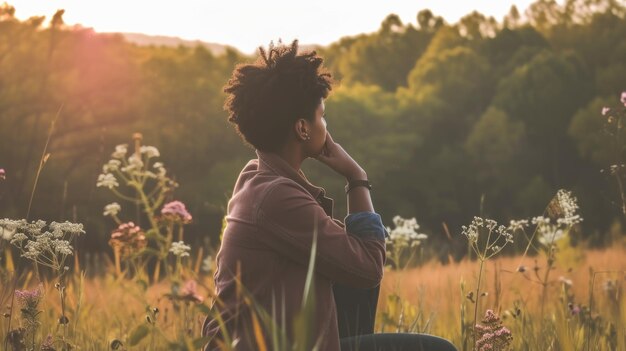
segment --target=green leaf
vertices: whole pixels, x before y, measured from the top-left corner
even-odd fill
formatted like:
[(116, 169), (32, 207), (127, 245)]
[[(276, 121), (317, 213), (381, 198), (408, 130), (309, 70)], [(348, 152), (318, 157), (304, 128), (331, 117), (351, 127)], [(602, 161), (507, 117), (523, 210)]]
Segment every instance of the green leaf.
[(143, 324), (137, 326), (131, 333), (128, 341), (130, 346), (134, 346), (136, 345), (148, 335), (150, 331), (150, 329), (147, 325)]

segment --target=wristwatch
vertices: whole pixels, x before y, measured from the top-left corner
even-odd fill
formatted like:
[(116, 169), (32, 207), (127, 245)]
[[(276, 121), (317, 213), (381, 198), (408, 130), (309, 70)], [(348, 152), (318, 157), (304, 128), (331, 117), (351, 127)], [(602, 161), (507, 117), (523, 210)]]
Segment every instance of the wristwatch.
[(367, 180), (352, 180), (348, 182), (348, 183), (345, 187), (346, 194), (352, 189), (359, 186), (363, 186), (369, 189), (370, 191), (372, 188), (372, 187), (371, 183)]

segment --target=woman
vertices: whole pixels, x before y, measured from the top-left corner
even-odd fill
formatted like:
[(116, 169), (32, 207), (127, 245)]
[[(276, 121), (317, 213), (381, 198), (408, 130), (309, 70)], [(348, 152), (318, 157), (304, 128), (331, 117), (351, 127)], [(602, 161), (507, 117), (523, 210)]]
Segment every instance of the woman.
[[(371, 188), (365, 170), (333, 139), (326, 129), (324, 100), (331, 89), (331, 76), (322, 69), (322, 59), (314, 53), (297, 54), (297, 40), (290, 46), (270, 46), (266, 53), (262, 48), (257, 63), (237, 66), (225, 89), (229, 95), (225, 105), (229, 118), (244, 141), (256, 149), (258, 159), (251, 160), (240, 173), (228, 205), (227, 224), (217, 258), (215, 277), (217, 300), (203, 326), (203, 334), (212, 338), (205, 350), (225, 349), (228, 342), (237, 350), (258, 350), (261, 343), (272, 349), (272, 331), (255, 329), (255, 320), (260, 322), (265, 311), (292, 343), (305, 341), (294, 339), (294, 321), (302, 306), (309, 261), (315, 233), (316, 253), (313, 280), (315, 315), (306, 323), (312, 342), (308, 347), (331, 351), (348, 350), (389, 350), (390, 341), (399, 345), (397, 334), (359, 336), (372, 333), (379, 285), (382, 278), (385, 258), (385, 230), (379, 215), (375, 213), (369, 192)], [(325, 195), (324, 189), (311, 184), (299, 168), (306, 158), (315, 158), (347, 180), (348, 214), (344, 224), (332, 218), (333, 201)], [(411, 349), (420, 349), (419, 345), (439, 345), (438, 350), (455, 350), (449, 343), (434, 337), (409, 335)]]

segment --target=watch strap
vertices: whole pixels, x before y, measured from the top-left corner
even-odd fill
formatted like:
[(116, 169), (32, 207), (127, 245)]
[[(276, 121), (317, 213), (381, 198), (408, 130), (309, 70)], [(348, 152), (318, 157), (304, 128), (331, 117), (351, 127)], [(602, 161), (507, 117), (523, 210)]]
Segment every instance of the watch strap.
[(372, 187), (371, 183), (367, 180), (352, 180), (348, 182), (348, 183), (345, 187), (346, 194), (347, 193), (352, 189), (359, 186), (363, 186), (369, 189), (370, 191), (372, 188)]

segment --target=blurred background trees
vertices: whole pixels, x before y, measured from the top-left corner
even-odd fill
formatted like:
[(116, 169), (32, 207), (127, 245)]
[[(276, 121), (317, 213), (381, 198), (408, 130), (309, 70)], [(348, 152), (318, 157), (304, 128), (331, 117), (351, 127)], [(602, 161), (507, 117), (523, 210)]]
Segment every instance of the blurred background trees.
[[(416, 23), (404, 23), (393, 13), (385, 18), (377, 32), (344, 38), (327, 47), (317, 48), (339, 83), (327, 101), (328, 129), (364, 166), (374, 185), (373, 198), (386, 223), (395, 215), (417, 218), (433, 245), (446, 241), (442, 224), (447, 224), (453, 238), (461, 236), (459, 228), (478, 213), (505, 223), (511, 219), (538, 214), (559, 187), (571, 189), (579, 198), (585, 220), (582, 234), (600, 245), (613, 220), (622, 216), (611, 182), (599, 172), (614, 160), (609, 157), (600, 108), (617, 100), (626, 86), (626, 6), (622, 0), (569, 0), (559, 5), (555, 1), (539, 0), (523, 11), (513, 7), (505, 18), (496, 20), (475, 12), (450, 25), (429, 10), (416, 11)], [(89, 29), (65, 26), (60, 10), (47, 23), (43, 16), (21, 21), (14, 18), (15, 9), (6, 4), (0, 7), (0, 168), (6, 169), (7, 179), (0, 183), (0, 217), (24, 218), (40, 158), (52, 124), (58, 113), (48, 149), (50, 156), (44, 168), (30, 217), (51, 220), (76, 220), (84, 222), (92, 240), (83, 250), (103, 250), (112, 227), (101, 215), (103, 206), (114, 200), (95, 186), (97, 176), (116, 144), (129, 143), (132, 132), (142, 132), (146, 143), (160, 148), (161, 158), (180, 185), (173, 197), (186, 203), (194, 218), (186, 242), (217, 242), (226, 205), (238, 172), (255, 153), (239, 140), (222, 109), (224, 98), (222, 89), (236, 63), (253, 60), (230, 48), (218, 56), (204, 47), (139, 46), (126, 41), (122, 35), (98, 34)], [(311, 181), (324, 187), (337, 201), (335, 216), (341, 218), (345, 213), (344, 181), (313, 160), (303, 166)]]

